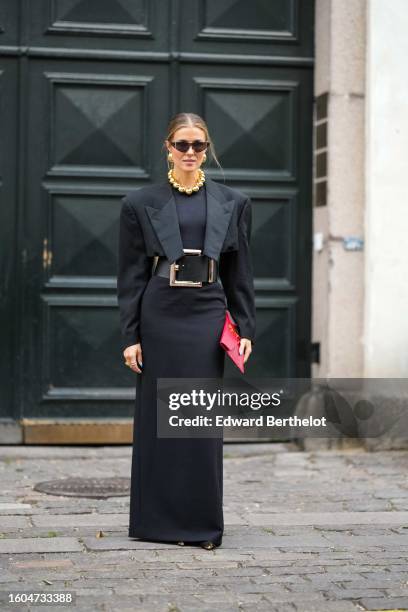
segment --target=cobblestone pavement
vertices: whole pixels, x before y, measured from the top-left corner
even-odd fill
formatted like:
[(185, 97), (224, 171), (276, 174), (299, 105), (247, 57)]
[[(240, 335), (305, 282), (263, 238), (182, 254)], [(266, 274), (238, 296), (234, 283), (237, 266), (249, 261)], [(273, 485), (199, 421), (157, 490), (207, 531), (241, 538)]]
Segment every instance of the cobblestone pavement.
[[(128, 496), (101, 500), (52, 496), (33, 491), (33, 485), (41, 481), (72, 476), (85, 477), (130, 476), (131, 447), (0, 447), (0, 589), (3, 599), (9, 591), (70, 591), (76, 594), (75, 610), (129, 610), (178, 612), (213, 611), (345, 612), (360, 610), (408, 610), (408, 451), (394, 451), (370, 453), (362, 450), (301, 452), (291, 444), (250, 444), (224, 445), (224, 499), (225, 531), (222, 547), (210, 552), (196, 547), (141, 542), (127, 537)], [(6, 606), (3, 602), (1, 610), (30, 609), (16, 604)], [(47, 610), (62, 610), (70, 608), (47, 605)]]

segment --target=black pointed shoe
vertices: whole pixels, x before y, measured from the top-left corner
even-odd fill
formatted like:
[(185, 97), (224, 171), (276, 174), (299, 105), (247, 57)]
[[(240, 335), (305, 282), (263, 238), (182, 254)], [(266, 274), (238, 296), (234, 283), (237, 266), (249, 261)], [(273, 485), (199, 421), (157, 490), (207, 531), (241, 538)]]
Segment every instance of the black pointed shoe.
[(204, 541), (200, 542), (200, 546), (205, 549), (208, 550), (212, 550), (219, 546), (220, 546), (221, 543), (216, 543), (212, 541), (208, 540), (209, 541)]

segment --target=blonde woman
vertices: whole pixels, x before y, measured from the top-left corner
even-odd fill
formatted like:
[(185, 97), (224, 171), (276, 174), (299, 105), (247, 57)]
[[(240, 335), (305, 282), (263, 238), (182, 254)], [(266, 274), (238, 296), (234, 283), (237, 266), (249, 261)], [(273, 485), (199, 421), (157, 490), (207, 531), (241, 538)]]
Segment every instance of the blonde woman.
[(253, 279), (249, 248), (251, 228), (251, 201), (244, 193), (206, 177), (203, 168), (208, 152), (218, 164), (206, 122), (194, 113), (180, 113), (171, 120), (163, 147), (167, 157), (169, 172), (162, 182), (143, 187), (128, 194), (123, 200), (120, 219), (118, 289), (123, 354), (125, 363), (137, 375), (131, 484), (129, 536), (143, 540), (199, 545), (208, 550), (221, 545), (224, 528), (223, 507), (223, 440), (219, 438), (157, 438), (156, 383), (158, 378), (221, 378), (224, 373), (224, 352), (219, 344), (227, 307), (238, 326), (245, 363), (251, 354), (255, 331), (255, 313)]

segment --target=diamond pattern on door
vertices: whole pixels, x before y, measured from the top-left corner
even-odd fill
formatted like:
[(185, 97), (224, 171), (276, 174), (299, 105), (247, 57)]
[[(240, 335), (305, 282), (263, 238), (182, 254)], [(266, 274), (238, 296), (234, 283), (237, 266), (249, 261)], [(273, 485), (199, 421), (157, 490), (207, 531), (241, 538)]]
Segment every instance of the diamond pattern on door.
[(273, 30), (278, 31), (291, 29), (292, 7), (293, 2), (289, 0), (251, 0), (251, 3), (246, 0), (207, 0), (205, 3), (206, 8), (205, 13), (206, 18), (205, 21), (206, 26), (213, 28), (221, 28), (249, 30)]
[(52, 274), (60, 276), (115, 276), (117, 269), (117, 250), (118, 224), (120, 201), (117, 197), (60, 195), (53, 198), (52, 203), (52, 234), (50, 238), (53, 253)]
[(294, 318), (294, 303), (292, 299), (288, 297), (287, 301), (281, 300), (281, 304), (271, 302), (271, 306), (257, 309), (257, 333), (256, 350), (251, 357), (253, 360), (253, 367), (256, 367), (257, 377), (270, 376), (279, 377), (291, 376), (291, 367), (292, 353), (295, 339)]
[(123, 167), (140, 166), (144, 160), (142, 148), (143, 144), (142, 136), (144, 132), (140, 128), (142, 121), (141, 116), (143, 109), (143, 89), (139, 87), (110, 86), (98, 85), (60, 84), (55, 86), (54, 105), (54, 163), (58, 165), (93, 166), (118, 166)]
[(253, 260), (254, 274), (257, 280), (263, 279), (263, 286), (267, 282), (270, 288), (276, 288), (284, 284), (288, 287), (294, 288), (295, 280), (294, 259), (292, 255), (292, 241), (296, 241), (296, 230), (294, 220), (296, 212), (295, 207), (296, 200), (292, 198), (276, 198), (253, 199), (253, 218), (251, 244), (251, 252)]
[(206, 117), (216, 136), (217, 149), (223, 160), (223, 166), (231, 169), (240, 168), (257, 171), (282, 171), (291, 172), (292, 168), (291, 151), (291, 144), (286, 137), (289, 132), (292, 119), (292, 110), (290, 102), (291, 91), (276, 90), (252, 91), (228, 89), (213, 89), (210, 84), (204, 88), (204, 104)]
[[(47, 350), (46, 360), (48, 364), (47, 386), (51, 383), (54, 388), (72, 388), (73, 393), (77, 387), (87, 389), (108, 387), (113, 388), (120, 385), (125, 379), (126, 371), (119, 356), (120, 352), (111, 349), (117, 345), (119, 338), (116, 321), (116, 307), (110, 306), (104, 307), (100, 304), (96, 306), (78, 304), (74, 306), (51, 304), (48, 308), (49, 328), (45, 330), (48, 337), (46, 344)], [(102, 377), (101, 372), (109, 372), (109, 376)]]
[(88, 0), (57, 0), (55, 4), (55, 10), (58, 20), (68, 22), (91, 23), (139, 24), (144, 21), (145, 11), (145, 1), (141, 0), (100, 0), (92, 2)]

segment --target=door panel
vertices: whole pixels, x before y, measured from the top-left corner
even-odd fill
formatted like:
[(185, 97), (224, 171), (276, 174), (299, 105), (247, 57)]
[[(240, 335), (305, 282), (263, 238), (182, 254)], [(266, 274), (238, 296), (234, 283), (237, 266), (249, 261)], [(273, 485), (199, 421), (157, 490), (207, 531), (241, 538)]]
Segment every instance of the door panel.
[[(309, 345), (308, 328), (303, 324), (302, 316), (309, 308), (308, 288), (304, 278), (310, 258), (306, 232), (310, 230), (310, 182), (308, 176), (311, 163), (311, 124), (304, 119), (304, 109), (312, 107), (312, 84), (309, 71), (299, 68), (260, 66), (228, 66), (228, 75), (224, 65), (190, 64), (181, 66), (181, 98), (205, 117), (211, 128), (217, 152), (221, 160), (226, 181), (235, 184), (251, 197), (253, 204), (253, 218), (251, 248), (259, 310), (258, 337), (255, 354), (248, 363), (247, 374), (254, 376), (304, 376), (309, 376), (308, 358), (300, 347)], [(281, 326), (285, 331), (283, 347), (276, 337)], [(272, 341), (277, 351), (276, 357), (267, 345)], [(230, 367), (227, 375), (232, 375), (233, 371)]]
[(27, 274), (26, 290), (30, 313), (26, 321), (26, 334), (32, 338), (28, 347), (31, 367), (24, 414), (29, 417), (60, 416), (85, 417), (128, 416), (132, 410), (129, 401), (134, 395), (134, 374), (124, 367), (120, 347), (116, 289), (118, 222), (122, 196), (140, 181), (155, 180), (155, 161), (169, 111), (162, 106), (163, 94), (169, 88), (166, 66), (157, 64), (145, 65), (45, 60), (31, 60), (29, 86), (32, 96), (32, 120), (28, 130), (28, 183), (33, 186), (27, 195), (25, 214), (26, 232), (31, 254)]

